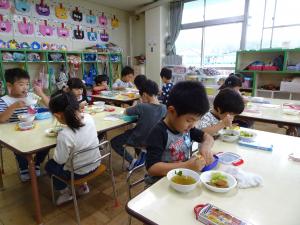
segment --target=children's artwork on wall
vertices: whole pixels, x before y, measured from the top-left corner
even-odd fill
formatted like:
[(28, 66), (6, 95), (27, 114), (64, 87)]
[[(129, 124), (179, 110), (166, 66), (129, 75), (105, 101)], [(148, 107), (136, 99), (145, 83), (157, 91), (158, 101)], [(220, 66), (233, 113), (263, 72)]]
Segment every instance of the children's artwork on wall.
[(74, 31), (73, 29), (73, 34), (75, 39), (80, 40), (84, 39), (84, 31), (79, 29), (79, 25), (77, 25), (77, 27)]
[(7, 43), (7, 48), (14, 49), (18, 49), (20, 47), (18, 42), (16, 40), (12, 39), (13, 40), (9, 40)]
[(3, 17), (4, 16), (0, 14), (0, 33), (7, 33), (7, 34), (11, 32), (12, 28), (12, 24), (11, 23), (8, 19), (4, 20)]
[(102, 27), (106, 27), (108, 23), (107, 21), (107, 17), (105, 16), (103, 12), (102, 13), (101, 17), (100, 15), (99, 18), (99, 23)]
[(119, 20), (115, 17), (115, 15), (113, 15), (113, 17), (111, 19), (111, 26), (113, 29), (118, 28), (120, 24)]
[(15, 7), (18, 12), (24, 13), (29, 12), (31, 8), (31, 4), (26, 0), (15, 0)]
[(22, 42), (20, 45), (20, 48), (25, 49), (30, 49), (31, 48), (30, 44), (26, 42)]
[(0, 0), (0, 9), (9, 9), (10, 8), (10, 4), (9, 0)]
[(32, 35), (34, 32), (34, 26), (32, 22), (28, 22), (25, 16), (24, 18), (23, 16), (22, 20), (24, 21), (19, 21), (18, 24), (18, 29), (19, 33), (21, 33), (23, 35)]
[(35, 6), (37, 14), (43, 16), (49, 16), (50, 14), (50, 7), (46, 4), (45, 4), (43, 0), (41, 0), (39, 4), (35, 4), (37, 5)]
[(41, 35), (45, 37), (45, 36), (49, 37), (53, 35), (53, 32), (54, 28), (52, 26), (48, 25), (47, 20), (44, 20), (43, 24), (40, 24), (39, 27), (39, 32)]
[(101, 41), (106, 42), (110, 41), (109, 40), (109, 37), (108, 32), (107, 34), (105, 30), (104, 30), (100, 33), (100, 37)]
[(68, 13), (66, 9), (61, 2), (60, 5), (55, 7), (55, 14), (57, 18), (62, 19), (67, 19), (68, 17)]
[(61, 23), (61, 27), (57, 27), (57, 33), (58, 37), (67, 38), (69, 37), (69, 29), (65, 27), (64, 23)]
[(94, 15), (93, 14), (91, 9), (89, 12), (89, 15), (86, 15), (86, 23), (91, 24), (95, 24), (96, 22), (96, 16)]
[(4, 41), (0, 39), (0, 48), (6, 48), (6, 42), (4, 42)]
[(82, 12), (79, 11), (78, 7), (75, 7), (75, 11), (74, 9), (72, 13), (72, 18), (74, 21), (81, 22), (83, 18), (83, 16)]
[(88, 40), (91, 41), (97, 41), (97, 32), (94, 32), (93, 28), (90, 29), (92, 30), (87, 32)]

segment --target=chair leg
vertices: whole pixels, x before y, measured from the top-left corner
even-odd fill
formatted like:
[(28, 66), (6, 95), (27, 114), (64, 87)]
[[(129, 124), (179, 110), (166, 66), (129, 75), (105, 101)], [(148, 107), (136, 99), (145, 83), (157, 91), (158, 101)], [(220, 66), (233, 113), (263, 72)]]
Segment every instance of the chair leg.
[(128, 225), (131, 225), (132, 221), (132, 218), (129, 214), (128, 216)]
[(125, 164), (125, 156), (126, 148), (124, 147), (123, 155), (122, 166), (122, 170), (125, 171), (126, 171)]
[(0, 143), (0, 161), (1, 165), (0, 169), (0, 173), (4, 174), (4, 169), (3, 154), (3, 147)]
[(119, 202), (117, 198), (117, 194), (116, 189), (115, 180), (113, 172), (112, 163), (112, 156), (110, 153), (109, 160), (109, 171), (112, 183), (113, 188), (113, 192), (115, 201), (115, 207), (119, 207)]
[(50, 179), (51, 185), (51, 189), (52, 201), (54, 205), (56, 205), (55, 198), (54, 187), (53, 180), (53, 176), (51, 176)]
[(75, 186), (73, 185), (71, 185), (72, 194), (73, 198), (74, 207), (76, 216), (77, 224), (80, 225), (81, 225), (80, 216), (79, 211), (78, 204), (76, 196)]

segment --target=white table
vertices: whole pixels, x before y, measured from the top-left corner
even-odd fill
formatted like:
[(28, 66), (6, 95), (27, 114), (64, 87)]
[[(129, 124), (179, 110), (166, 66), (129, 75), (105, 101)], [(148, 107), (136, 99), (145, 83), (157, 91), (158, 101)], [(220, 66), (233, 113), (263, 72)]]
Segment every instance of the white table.
[[(34, 163), (34, 154), (40, 151), (48, 149), (55, 147), (56, 143), (56, 138), (52, 137), (47, 137), (45, 134), (45, 129), (55, 126), (55, 121), (53, 118), (39, 121), (35, 121), (36, 125), (34, 129), (26, 131), (16, 131), (16, 123), (10, 123), (0, 124), (0, 144), (4, 145), (9, 149), (19, 154), (23, 154), (28, 161), (29, 168), (31, 180), (32, 191), (33, 199), (35, 204), (35, 208), (36, 220), (37, 224), (42, 224), (42, 217), (38, 189), (38, 185), (35, 172)], [(119, 114), (123, 113), (124, 109), (118, 107), (114, 107), (116, 111), (110, 112), (104, 112), (96, 113), (93, 117), (95, 121), (97, 132), (104, 132), (132, 123), (121, 120), (111, 121), (104, 120), (104, 116), (105, 117), (110, 114)], [(3, 186), (2, 175), (0, 172), (0, 190)]]
[(130, 93), (135, 95), (131, 97), (131, 96), (128, 95), (129, 91), (133, 89), (129, 89), (126, 91), (112, 91), (117, 94), (115, 94), (111, 96), (103, 95), (104, 94), (96, 95), (92, 95), (92, 97), (96, 100), (104, 101), (107, 103), (111, 103), (111, 102), (115, 104), (127, 104), (132, 105), (134, 101), (138, 100), (140, 98), (139, 94), (135, 91), (130, 92)]
[(185, 194), (179, 193), (170, 188), (167, 178), (163, 178), (128, 202), (126, 208), (129, 214), (147, 224), (158, 224), (187, 225), (193, 224), (200, 225), (201, 223), (195, 219), (193, 208), (200, 203), (210, 203), (256, 225), (300, 225), (300, 216), (299, 212), (300, 204), (300, 163), (288, 160), (288, 155), (292, 152), (300, 152), (300, 138), (277, 134), (259, 131), (254, 131), (258, 133), (258, 138), (263, 138), (272, 142), (274, 146), (273, 151), (269, 152), (242, 147), (234, 143), (226, 143), (216, 140), (213, 150), (219, 152), (231, 151), (240, 154), (245, 162), (239, 168), (249, 172), (257, 173), (263, 177), (264, 181), (264, 185), (260, 187), (245, 189), (235, 189), (227, 193), (215, 193), (207, 190), (204, 186), (200, 185), (192, 192)]

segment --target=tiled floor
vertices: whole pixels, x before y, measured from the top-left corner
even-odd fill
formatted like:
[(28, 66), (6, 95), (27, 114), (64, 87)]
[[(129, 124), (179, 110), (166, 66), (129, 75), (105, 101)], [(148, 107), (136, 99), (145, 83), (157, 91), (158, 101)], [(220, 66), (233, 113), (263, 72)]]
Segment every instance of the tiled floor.
[[(82, 224), (87, 225), (100, 225), (104, 224), (115, 225), (124, 225), (128, 223), (128, 216), (124, 208), (128, 197), (126, 182), (126, 177), (127, 173), (122, 171), (121, 167), (122, 161), (120, 157), (114, 154), (113, 157), (113, 165), (115, 176), (120, 207), (115, 207), (114, 204), (111, 183), (108, 174), (96, 179), (89, 184), (91, 191), (88, 195), (84, 196), (79, 199), (79, 205)], [(25, 183), (21, 183), (17, 174), (15, 159), (11, 151), (4, 150), (5, 171), (4, 180), (5, 190), (0, 193), (0, 225), (28, 225), (35, 224), (34, 215), (34, 207), (31, 196), (31, 187), (29, 182)], [(38, 179), (43, 219), (45, 225), (71, 225), (75, 224), (75, 217), (72, 202), (59, 207), (52, 205), (51, 199), (49, 177), (43, 176)], [(254, 128), (261, 130), (265, 130), (280, 133), (284, 133), (284, 129), (280, 129), (273, 125), (257, 123)], [(124, 130), (120, 129), (107, 135), (111, 137)], [(132, 224), (142, 224), (133, 219)], [(138, 187), (136, 192), (142, 190), (142, 187)]]

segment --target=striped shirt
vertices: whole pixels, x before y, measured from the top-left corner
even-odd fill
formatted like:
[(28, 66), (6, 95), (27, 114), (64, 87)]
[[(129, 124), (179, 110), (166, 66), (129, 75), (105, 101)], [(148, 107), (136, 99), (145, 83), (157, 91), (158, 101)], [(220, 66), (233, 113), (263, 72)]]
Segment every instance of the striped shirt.
[[(26, 98), (17, 98), (11, 97), (7, 95), (6, 95), (0, 98), (0, 113), (4, 112), (8, 107), (18, 101), (26, 101)], [(20, 108), (15, 110), (11, 117), (9, 118), (8, 122), (15, 122), (19, 121), (18, 116), (18, 115), (23, 114), (28, 112), (27, 109), (28, 111), (27, 107), (23, 107), (25, 108)]]

